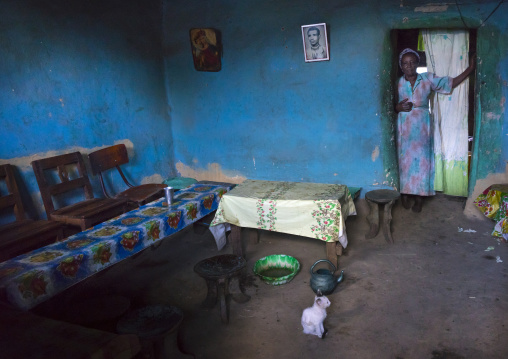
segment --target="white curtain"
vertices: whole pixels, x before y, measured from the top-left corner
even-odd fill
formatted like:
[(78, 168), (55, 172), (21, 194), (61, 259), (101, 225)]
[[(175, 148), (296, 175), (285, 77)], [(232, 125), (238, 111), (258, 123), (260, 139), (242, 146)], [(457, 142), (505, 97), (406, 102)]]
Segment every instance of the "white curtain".
[[(435, 191), (442, 191), (447, 194), (467, 197), (468, 189), (468, 98), (469, 82), (467, 79), (447, 95), (435, 93), (431, 99), (431, 110), (434, 120), (435, 184)], [(468, 66), (469, 32), (462, 30), (422, 30), (428, 71), (438, 76), (446, 76), (455, 77), (464, 71)]]

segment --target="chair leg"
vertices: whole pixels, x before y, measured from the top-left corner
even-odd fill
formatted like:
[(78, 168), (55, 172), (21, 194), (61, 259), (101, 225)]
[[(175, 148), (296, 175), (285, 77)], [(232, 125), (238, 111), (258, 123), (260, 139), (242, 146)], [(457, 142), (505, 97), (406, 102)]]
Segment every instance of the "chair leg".
[(370, 230), (365, 236), (366, 239), (370, 239), (375, 237), (378, 233), (379, 229), (379, 211), (378, 204), (369, 200), (370, 199), (366, 199), (366, 200), (369, 205), (370, 211), (368, 216), (367, 217), (367, 221), (368, 221), (370, 225)]

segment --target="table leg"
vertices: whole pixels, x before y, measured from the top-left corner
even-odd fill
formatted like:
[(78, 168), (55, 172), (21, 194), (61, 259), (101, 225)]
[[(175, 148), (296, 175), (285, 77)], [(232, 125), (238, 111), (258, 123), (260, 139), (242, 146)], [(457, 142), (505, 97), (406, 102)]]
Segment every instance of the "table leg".
[(336, 242), (326, 242), (326, 246), (327, 258), (335, 267), (336, 268), (338, 268), (337, 249), (336, 247), (338, 243), (339, 246), (340, 244), (341, 243)]
[(259, 233), (258, 229), (254, 228), (243, 228), (243, 234), (244, 238), (247, 237), (247, 242), (248, 244), (255, 243), (259, 243)]
[(233, 254), (244, 257), (243, 256), (242, 244), (241, 239), (241, 227), (233, 225), (231, 225), (231, 229), (230, 238), (233, 251)]
[(391, 222), (392, 218), (391, 211), (392, 207), (395, 202), (395, 200), (393, 200), (385, 204), (384, 208), (383, 229), (384, 234), (386, 241), (390, 243), (394, 243), (393, 240), (391, 233)]
[(366, 198), (366, 200), (369, 205), (370, 211), (368, 216), (367, 217), (367, 221), (368, 221), (370, 225), (370, 230), (365, 236), (366, 239), (374, 238), (378, 233), (379, 229), (379, 211), (378, 204), (374, 202), (373, 202)]
[(340, 242), (336, 242), (336, 254), (337, 256), (341, 256), (343, 252), (343, 247), (341, 243)]

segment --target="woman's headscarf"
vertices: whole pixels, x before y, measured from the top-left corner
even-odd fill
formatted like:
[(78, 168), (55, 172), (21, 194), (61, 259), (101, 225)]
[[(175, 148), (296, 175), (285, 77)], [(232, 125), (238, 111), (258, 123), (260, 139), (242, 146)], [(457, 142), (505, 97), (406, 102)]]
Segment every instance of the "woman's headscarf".
[(402, 58), (405, 54), (410, 53), (414, 54), (417, 58), (418, 62), (420, 62), (420, 58), (418, 53), (415, 51), (409, 48), (406, 48), (400, 53), (399, 58), (399, 65), (402, 70), (401, 62)]

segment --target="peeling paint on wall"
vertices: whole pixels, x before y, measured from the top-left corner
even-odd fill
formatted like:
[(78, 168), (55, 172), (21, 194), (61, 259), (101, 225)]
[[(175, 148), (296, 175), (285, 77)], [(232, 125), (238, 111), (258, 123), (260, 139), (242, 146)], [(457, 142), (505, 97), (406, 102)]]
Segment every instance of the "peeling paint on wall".
[(194, 169), (186, 165), (181, 162), (176, 163), (176, 168), (182, 177), (188, 177), (193, 178), (199, 181), (202, 180), (206, 180), (222, 182), (226, 182), (238, 184), (244, 182), (247, 178), (239, 175), (234, 176), (230, 176), (224, 173), (223, 172), (220, 165), (218, 163), (214, 163), (208, 164), (207, 169)]
[(486, 118), (486, 119), (491, 120), (498, 120), (502, 117), (501, 116), (500, 114), (495, 114), (491, 112), (485, 114)]
[(428, 4), (424, 6), (416, 7), (414, 11), (416, 12), (433, 13), (439, 12), (443, 12), (447, 11), (448, 5), (442, 5)]
[[(496, 27), (487, 25), (478, 29), (477, 38), (477, 52), (481, 61), (478, 66), (476, 92), (477, 110), (473, 148), (477, 148), (473, 155), (472, 167), (473, 186), (477, 187), (476, 181), (489, 178), (492, 173), (502, 173), (505, 168), (506, 154), (502, 154), (503, 144), (502, 132), (503, 124), (506, 120), (504, 107), (503, 80), (499, 70), (506, 67), (507, 60), (505, 55), (508, 50), (508, 36)], [(472, 185), (469, 192), (473, 190)]]
[(380, 119), (382, 127), (382, 142), (379, 150), (383, 164), (385, 176), (383, 184), (392, 187), (397, 188), (399, 184), (398, 163), (396, 148), (396, 116), (393, 105), (395, 89), (392, 73), (397, 70), (397, 64), (392, 60), (394, 56), (392, 46), (393, 39), (391, 38), (392, 34), (387, 33), (384, 40), (383, 55), (381, 58), (382, 68), (388, 70), (382, 72), (380, 79), (381, 82), (380, 93), (381, 102), (382, 106), (380, 115)]
[(145, 177), (141, 180), (141, 184), (161, 183), (164, 181), (164, 178), (159, 174), (155, 174), (150, 176)]
[[(10, 164), (19, 168), (23, 171), (32, 170), (31, 162), (37, 160), (64, 154), (75, 152), (80, 152), (85, 155), (100, 149), (111, 146), (112, 145), (105, 145), (100, 147), (88, 148), (80, 147), (76, 146), (60, 150), (55, 150), (33, 154), (29, 156), (20, 157), (7, 159), (0, 159), (0, 165), (5, 164)], [(128, 139), (121, 140), (115, 141), (114, 145), (123, 143), (126, 147), (130, 158), (133, 156), (134, 146), (132, 142)]]
[(373, 162), (375, 162), (377, 158), (378, 158), (380, 153), (379, 146), (376, 146), (374, 150), (373, 149), (371, 157)]

